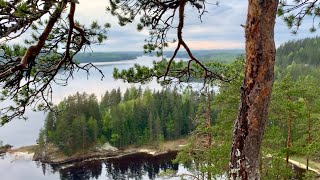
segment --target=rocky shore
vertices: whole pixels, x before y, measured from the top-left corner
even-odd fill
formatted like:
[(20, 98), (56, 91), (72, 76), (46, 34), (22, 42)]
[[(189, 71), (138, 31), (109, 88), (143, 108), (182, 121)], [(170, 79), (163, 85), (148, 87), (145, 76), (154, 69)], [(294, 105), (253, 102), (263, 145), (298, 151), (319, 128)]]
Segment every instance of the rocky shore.
[(156, 157), (164, 155), (168, 153), (176, 152), (177, 154), (178, 150), (159, 151), (159, 152), (152, 154), (154, 153), (150, 153), (143, 151), (136, 150), (131, 152), (125, 151), (114, 151), (116, 152), (110, 151), (90, 152), (89, 152), (85, 154), (79, 154), (71, 156), (60, 158), (55, 159), (53, 158), (49, 158), (43, 159), (39, 158), (36, 153), (33, 159), (35, 161), (40, 161), (40, 162), (52, 165), (63, 166), (77, 163), (82, 162), (92, 161), (101, 160), (114, 160), (131, 157), (141, 155), (152, 157)]
[(39, 152), (37, 145), (23, 147), (11, 150), (7, 153), (15, 154), (13, 153), (24, 153), (33, 154), (32, 160), (37, 161), (48, 164), (58, 166), (71, 166), (78, 163), (83, 162), (99, 160), (115, 160), (124, 158), (128, 158), (136, 156), (159, 157), (163, 156), (169, 153), (177, 153), (186, 144), (186, 140), (182, 139), (178, 140), (165, 142), (161, 145), (159, 147), (155, 148), (151, 146), (133, 147), (129, 147), (123, 150), (119, 150), (111, 145), (107, 144), (102, 147), (75, 154), (70, 156), (67, 156), (60, 152), (57, 148), (52, 145), (50, 145), (46, 148), (46, 152)]

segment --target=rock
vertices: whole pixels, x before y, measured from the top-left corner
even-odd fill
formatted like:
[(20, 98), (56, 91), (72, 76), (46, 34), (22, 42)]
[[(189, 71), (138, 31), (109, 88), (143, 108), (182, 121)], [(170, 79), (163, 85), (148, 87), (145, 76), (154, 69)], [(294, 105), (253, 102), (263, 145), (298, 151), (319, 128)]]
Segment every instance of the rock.
[(2, 146), (0, 148), (0, 154), (4, 154), (12, 148), (13, 146), (6, 144), (8, 145)]
[(148, 149), (141, 149), (137, 152), (141, 152), (146, 153), (151, 155), (155, 155), (156, 153), (156, 151)]
[(115, 147), (112, 146), (112, 144), (111, 146), (109, 142), (106, 143), (100, 147), (96, 148), (100, 151), (117, 151), (119, 150)]

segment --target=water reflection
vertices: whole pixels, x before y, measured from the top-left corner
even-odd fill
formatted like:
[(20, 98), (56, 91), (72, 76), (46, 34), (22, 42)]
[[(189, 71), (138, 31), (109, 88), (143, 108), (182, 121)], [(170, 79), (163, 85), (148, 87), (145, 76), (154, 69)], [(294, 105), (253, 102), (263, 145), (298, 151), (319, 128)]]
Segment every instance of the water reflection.
[(76, 180), (93, 179), (97, 179), (102, 175), (103, 163), (104, 162), (97, 161), (93, 161), (91, 162), (81, 163), (74, 167), (64, 169), (56, 170), (57, 171), (55, 172), (60, 174), (60, 178), (61, 180), (72, 179)]
[(149, 155), (144, 154), (140, 154), (126, 157), (121, 159), (117, 159), (101, 161), (97, 161), (83, 162), (71, 167), (66, 168), (62, 168), (57, 166), (45, 167), (49, 172), (59, 173), (62, 180), (76, 180), (99, 179), (108, 179), (121, 180), (132, 179), (136, 180), (157, 179), (160, 172), (162, 172), (168, 169), (178, 171), (180, 166), (171, 162), (176, 156), (176, 152), (172, 152), (161, 156), (154, 157)]

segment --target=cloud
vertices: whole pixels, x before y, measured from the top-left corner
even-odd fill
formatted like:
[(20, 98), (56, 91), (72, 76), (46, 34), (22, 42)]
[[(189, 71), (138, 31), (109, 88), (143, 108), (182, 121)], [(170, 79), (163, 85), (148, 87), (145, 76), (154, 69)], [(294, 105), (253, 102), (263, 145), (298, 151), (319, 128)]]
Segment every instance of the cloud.
[[(207, 12), (202, 16), (202, 23), (199, 18), (199, 13), (193, 8), (189, 6), (186, 10), (185, 26), (183, 32), (183, 36), (188, 42), (192, 42), (191, 46), (196, 49), (208, 49), (212, 48), (217, 49), (231, 49), (238, 48), (243, 49), (245, 40), (244, 37), (244, 29), (240, 25), (246, 23), (247, 7), (247, 1), (229, 0), (219, 0), (219, 6), (214, 5), (215, 1), (209, 0), (206, 4), (206, 8)], [(137, 32), (136, 27), (137, 21), (124, 27), (119, 26), (117, 18), (112, 16), (106, 12), (106, 7), (109, 1), (103, 0), (80, 0), (80, 3), (77, 7), (76, 15), (75, 19), (84, 24), (88, 25), (95, 20), (101, 23), (109, 22), (112, 25), (109, 31), (108, 40), (103, 44), (99, 46), (94, 46), (91, 48), (95, 51), (143, 51), (142, 47), (146, 38), (148, 38), (148, 31)], [(286, 26), (281, 18), (277, 18), (275, 29), (275, 41), (277, 46), (289, 40), (298, 39), (315, 36), (320, 33), (311, 34), (308, 30), (311, 27), (312, 19), (306, 18), (297, 36), (293, 36), (290, 32), (291, 32)], [(176, 38), (176, 29), (172, 29), (168, 35), (169, 39)], [(14, 41), (14, 43), (23, 43), (23, 38)]]
[[(189, 40), (185, 42), (188, 44), (189, 48), (196, 50), (204, 50), (221, 49), (241, 49), (244, 47), (244, 43), (243, 42), (235, 41), (220, 41), (222, 40), (214, 41), (201, 41), (193, 40)], [(172, 48), (176, 47), (176, 43), (172, 44), (169, 46)]]

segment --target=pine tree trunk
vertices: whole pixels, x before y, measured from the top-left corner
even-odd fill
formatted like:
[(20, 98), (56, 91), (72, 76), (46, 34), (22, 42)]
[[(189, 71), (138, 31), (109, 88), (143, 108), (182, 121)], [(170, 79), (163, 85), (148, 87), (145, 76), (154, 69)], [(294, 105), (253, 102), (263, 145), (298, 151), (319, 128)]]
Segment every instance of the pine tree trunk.
[(287, 130), (288, 128), (287, 135), (287, 143), (286, 148), (287, 146), (286, 159), (286, 164), (288, 167), (289, 163), (289, 158), (290, 154), (289, 151), (291, 147), (291, 135), (292, 119), (292, 115), (290, 112), (288, 120), (288, 125), (286, 126), (288, 126)]
[(274, 78), (275, 49), (274, 38), (274, 27), (278, 2), (278, 0), (249, 0), (247, 20), (245, 28), (246, 48), (246, 66), (245, 77), (241, 91), (241, 96), (238, 116), (235, 123), (233, 141), (230, 160), (230, 179), (260, 179), (259, 170), (259, 154), (268, 114), (268, 110)]

